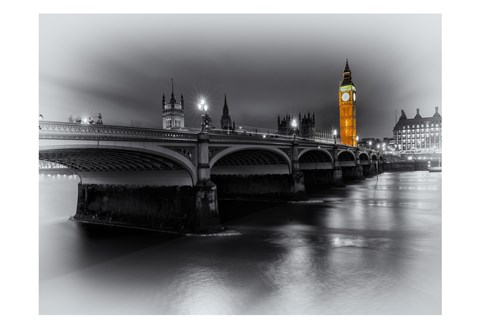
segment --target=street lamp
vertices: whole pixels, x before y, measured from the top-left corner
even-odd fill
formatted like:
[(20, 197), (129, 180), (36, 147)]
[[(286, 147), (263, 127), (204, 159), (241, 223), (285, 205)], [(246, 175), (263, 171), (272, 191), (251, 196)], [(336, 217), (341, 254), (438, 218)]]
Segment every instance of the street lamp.
[(372, 142), (370, 139), (368, 142), (370, 150), (371, 150)]
[(295, 118), (293, 118), (291, 122), (291, 126), (293, 130), (293, 135), (295, 139), (295, 134), (297, 126), (298, 126), (297, 122)]
[(202, 133), (205, 132), (206, 129), (208, 129), (208, 121), (206, 112), (208, 108), (208, 106), (203, 98), (202, 98), (198, 104), (198, 108), (201, 112), (202, 118), (202, 127), (201, 131)]
[(333, 131), (334, 140), (334, 144), (336, 145), (336, 141), (337, 131), (335, 128)]
[(356, 146), (358, 147), (359, 136), (357, 134), (356, 139)]

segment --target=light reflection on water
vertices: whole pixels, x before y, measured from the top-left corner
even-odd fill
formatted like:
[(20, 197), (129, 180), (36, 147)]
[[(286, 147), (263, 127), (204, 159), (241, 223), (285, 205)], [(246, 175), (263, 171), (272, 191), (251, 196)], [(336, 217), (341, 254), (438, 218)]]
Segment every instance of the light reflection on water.
[[(75, 212), (78, 179), (59, 178), (40, 178), (40, 313), (65, 314), (412, 314), (441, 314), (441, 175), (424, 172), (385, 173), (378, 179), (370, 179), (342, 188), (319, 192), (306, 202), (281, 204), (263, 208), (227, 222), (227, 226), (241, 232), (240, 236), (208, 238), (192, 238), (121, 229), (87, 229), (66, 219)], [(232, 219), (244, 204), (224, 206), (223, 219)]]

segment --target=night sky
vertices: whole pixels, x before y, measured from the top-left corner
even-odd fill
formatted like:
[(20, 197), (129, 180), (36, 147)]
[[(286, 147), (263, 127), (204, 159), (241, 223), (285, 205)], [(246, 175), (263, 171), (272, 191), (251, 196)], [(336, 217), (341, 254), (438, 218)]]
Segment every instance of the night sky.
[(435, 106), (439, 106), (441, 114), (441, 15), (329, 15), (40, 15), (40, 112), (46, 120), (67, 121), (69, 116), (87, 116), (102, 113), (105, 124), (161, 127), (161, 100), (163, 92), (170, 99), (172, 77), (178, 101), (182, 92), (186, 103), (185, 123), (186, 127), (200, 127), (200, 115), (195, 105), (201, 95), (206, 98), (214, 124), (218, 127), (226, 92), (231, 116), (238, 126), (255, 127), (276, 130), (277, 116), (309, 111), (316, 114), (316, 125), (320, 130), (338, 126), (338, 89), (347, 56), (357, 90), (357, 130), (360, 137), (391, 137), (395, 119), (395, 111), (405, 110), (409, 118), (415, 115), (415, 109), (420, 108), (421, 116), (433, 116)]

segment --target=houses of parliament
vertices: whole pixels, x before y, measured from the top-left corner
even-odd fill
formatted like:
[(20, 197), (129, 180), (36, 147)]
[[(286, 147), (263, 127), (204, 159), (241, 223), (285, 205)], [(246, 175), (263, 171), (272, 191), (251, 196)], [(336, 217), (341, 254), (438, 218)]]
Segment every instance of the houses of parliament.
[[(347, 58), (343, 74), (343, 78), (340, 83), (338, 94), (339, 113), (340, 121), (339, 123), (340, 131), (339, 135), (341, 143), (345, 145), (356, 146), (357, 142), (356, 115), (356, 89)], [(294, 134), (304, 138), (313, 138), (320, 137), (327, 138), (332, 137), (332, 131), (317, 131), (315, 127), (315, 114), (309, 112), (303, 114), (299, 113), (297, 123), (295, 128), (293, 128), (292, 122), (297, 120), (293, 115), (288, 114), (281, 118), (278, 115), (277, 122), (277, 133), (280, 135), (290, 135)], [(163, 129), (184, 129), (185, 125), (184, 118), (185, 105), (183, 95), (181, 94), (179, 103), (175, 98), (172, 78), (172, 90), (170, 99), (167, 104), (164, 94), (162, 98), (162, 125)], [(225, 93), (224, 104), (222, 114), (220, 121), (220, 130), (235, 131), (235, 123), (231, 118), (227, 102), (227, 98)]]

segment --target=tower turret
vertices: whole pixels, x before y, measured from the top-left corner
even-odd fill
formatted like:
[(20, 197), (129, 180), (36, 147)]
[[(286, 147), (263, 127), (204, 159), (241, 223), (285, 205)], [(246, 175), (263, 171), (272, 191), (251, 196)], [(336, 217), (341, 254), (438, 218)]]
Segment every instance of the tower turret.
[(162, 127), (165, 129), (179, 129), (184, 128), (184, 102), (183, 93), (181, 96), (180, 103), (177, 103), (174, 93), (173, 77), (171, 80), (171, 97), (169, 103), (166, 103), (165, 93), (162, 97)]

